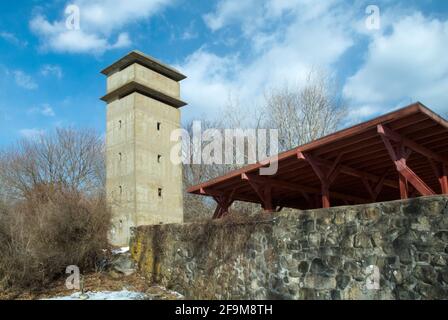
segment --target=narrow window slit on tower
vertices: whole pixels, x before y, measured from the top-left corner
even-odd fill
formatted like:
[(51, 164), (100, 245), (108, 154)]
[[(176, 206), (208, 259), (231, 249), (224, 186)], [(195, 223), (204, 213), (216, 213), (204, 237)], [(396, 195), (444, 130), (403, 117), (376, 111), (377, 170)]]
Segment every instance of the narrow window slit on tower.
[(161, 122), (157, 122), (157, 131), (160, 131), (161, 129)]
[(161, 161), (162, 156), (160, 155), (158, 155), (157, 158), (157, 162), (160, 163)]
[(162, 188), (158, 188), (158, 196), (161, 197), (162, 197)]
[(123, 128), (122, 127), (122, 120), (117, 121), (119, 122), (119, 129)]
[(123, 191), (123, 190), (122, 186), (119, 186), (119, 192), (121, 196)]
[(119, 161), (123, 160), (122, 159), (122, 154), (120, 151), (118, 155), (119, 155)]

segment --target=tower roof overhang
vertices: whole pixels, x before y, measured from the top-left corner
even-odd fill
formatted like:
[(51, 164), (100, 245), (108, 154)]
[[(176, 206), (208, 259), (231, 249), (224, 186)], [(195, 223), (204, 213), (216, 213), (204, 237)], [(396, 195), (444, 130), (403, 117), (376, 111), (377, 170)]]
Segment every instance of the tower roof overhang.
[(129, 95), (136, 92), (176, 108), (180, 108), (188, 104), (187, 103), (179, 99), (170, 96), (134, 81), (131, 81), (125, 85), (107, 94), (100, 99), (107, 103), (109, 103), (117, 99), (120, 99)]
[(148, 55), (136, 50), (129, 53), (125, 56), (111, 65), (102, 70), (101, 73), (107, 76), (115, 72), (120, 71), (133, 64), (133, 63), (137, 63), (176, 81), (181, 81), (187, 77), (181, 73), (177, 70)]

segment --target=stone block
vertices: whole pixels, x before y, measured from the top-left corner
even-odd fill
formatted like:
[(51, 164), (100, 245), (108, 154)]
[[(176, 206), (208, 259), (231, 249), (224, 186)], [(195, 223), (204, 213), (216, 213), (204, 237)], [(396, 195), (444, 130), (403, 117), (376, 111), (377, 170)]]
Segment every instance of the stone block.
[(424, 216), (420, 217), (418, 217), (417, 223), (415, 223), (411, 224), (411, 228), (412, 230), (421, 231), (430, 231), (431, 226), (430, 226), (428, 218)]
[(422, 252), (424, 253), (418, 253), (417, 257), (417, 261), (422, 263), (429, 264), (430, 264), (431, 260), (431, 254), (426, 252)]
[(337, 211), (339, 212), (336, 212), (334, 217), (333, 219), (333, 223), (336, 225), (341, 225), (345, 223), (345, 219), (344, 214), (342, 211)]
[(304, 287), (307, 288), (311, 288), (317, 290), (325, 290), (336, 289), (337, 284), (336, 281), (335, 277), (331, 277), (319, 275), (307, 274), (309, 275), (305, 276), (304, 283)]
[(370, 236), (364, 233), (360, 233), (360, 234), (355, 235), (354, 240), (354, 247), (357, 248), (371, 248), (373, 247)]
[(381, 213), (380, 208), (376, 206), (372, 205), (368, 205), (370, 206), (366, 206), (361, 212), (360, 217), (365, 220), (374, 221), (375, 221), (380, 217)]
[(309, 263), (306, 261), (301, 261), (298, 265), (298, 271), (303, 274), (308, 272), (310, 267)]
[(342, 298), (341, 292), (338, 290), (332, 290), (331, 293), (331, 299), (334, 300), (341, 300)]
[(345, 222), (347, 223), (354, 222), (358, 217), (359, 212), (358, 210), (354, 208), (346, 207), (345, 216)]
[(343, 257), (339, 255), (334, 255), (336, 256), (330, 256), (326, 257), (326, 262), (329, 267), (337, 270), (341, 269), (344, 263), (344, 259)]
[(373, 232), (371, 236), (372, 245), (375, 247), (381, 247), (383, 243), (383, 239), (382, 232)]
[(318, 247), (320, 245), (321, 235), (321, 234), (317, 232), (313, 232), (308, 235), (308, 237), (309, 245), (314, 247)]
[(402, 205), (403, 201), (392, 201), (390, 202), (378, 204), (384, 217), (399, 215), (402, 213)]
[(416, 266), (414, 270), (414, 276), (422, 282), (426, 284), (434, 285), (437, 284), (437, 273), (433, 267), (429, 265), (427, 266)]
[(351, 278), (349, 275), (343, 274), (341, 273), (336, 276), (337, 287), (342, 290), (344, 290), (349, 284), (351, 280)]

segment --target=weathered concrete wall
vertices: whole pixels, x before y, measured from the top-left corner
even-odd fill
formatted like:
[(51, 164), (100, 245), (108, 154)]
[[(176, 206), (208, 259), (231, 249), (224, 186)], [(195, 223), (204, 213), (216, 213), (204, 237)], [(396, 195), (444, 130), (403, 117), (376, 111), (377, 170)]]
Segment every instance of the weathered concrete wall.
[[(148, 281), (154, 281), (194, 299), (358, 299), (448, 299), (448, 197), (437, 196), (384, 203), (279, 214), (260, 217), (256, 220), (241, 222), (227, 220), (196, 224), (145, 226), (134, 229), (131, 241), (131, 252)], [(369, 265), (377, 266), (380, 272), (380, 290), (367, 289), (367, 280), (371, 279)]]
[[(181, 110), (136, 92), (135, 92), (109, 103), (107, 110), (106, 143), (106, 166), (107, 170), (106, 185), (108, 198), (112, 211), (112, 229), (110, 233), (110, 240), (113, 245), (124, 246), (129, 242), (129, 229), (134, 226), (164, 223), (183, 223), (182, 166), (173, 164), (170, 159), (170, 150), (179, 143), (171, 140), (171, 132), (180, 128)], [(175, 98), (180, 98), (180, 88), (179, 83), (138, 64), (134, 63), (126, 68), (109, 76), (108, 80), (108, 92), (118, 88), (129, 82), (134, 81)]]
[(132, 81), (137, 82), (172, 97), (180, 98), (180, 84), (177, 82), (164, 76), (141, 65), (134, 63), (126, 68), (109, 76), (107, 79), (107, 91), (108, 93), (123, 86)]

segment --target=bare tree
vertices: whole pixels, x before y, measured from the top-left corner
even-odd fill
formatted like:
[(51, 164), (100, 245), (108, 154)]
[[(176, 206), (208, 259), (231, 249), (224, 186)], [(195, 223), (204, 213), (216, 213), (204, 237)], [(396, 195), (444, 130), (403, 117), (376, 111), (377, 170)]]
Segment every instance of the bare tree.
[(282, 151), (291, 149), (299, 145), (304, 144), (336, 131), (340, 125), (346, 114), (346, 109), (338, 94), (335, 82), (327, 75), (323, 73), (311, 72), (308, 76), (307, 80), (304, 86), (294, 89), (287, 86), (272, 90), (265, 95), (265, 105), (266, 125), (279, 130), (279, 149)]
[(23, 139), (15, 146), (4, 152), (0, 157), (0, 179), (8, 197), (23, 198), (30, 194), (37, 188), (45, 186), (59, 186), (69, 190), (81, 191), (87, 194), (97, 192), (103, 192), (105, 175), (104, 150), (104, 144), (100, 136), (93, 131), (89, 130), (58, 129), (52, 134), (43, 134), (33, 139)]
[[(334, 81), (328, 76), (321, 72), (311, 72), (308, 76), (305, 84), (300, 87), (292, 88), (286, 85), (278, 89), (274, 89), (265, 94), (264, 105), (260, 108), (243, 108), (237, 99), (229, 98), (229, 101), (219, 113), (219, 118), (211, 121), (202, 121), (202, 129), (215, 128), (221, 130), (227, 128), (251, 128), (255, 129), (264, 128), (278, 129), (280, 151), (288, 150), (336, 131), (341, 124), (346, 114), (346, 110), (340, 98)], [(184, 169), (184, 188), (200, 183), (224, 174), (242, 166), (235, 164), (185, 164)], [(209, 199), (191, 195), (184, 193), (184, 205), (185, 217), (187, 221), (205, 218), (209, 218), (215, 203)], [(247, 213), (251, 214), (259, 210), (259, 206), (247, 203), (237, 202), (232, 206), (234, 211)], [(188, 123), (184, 128), (192, 135), (192, 123)], [(247, 151), (246, 147), (244, 156), (247, 164)], [(201, 150), (194, 150), (194, 152), (201, 152)]]
[[(183, 165), (184, 204), (185, 220), (190, 221), (200, 220), (210, 218), (216, 203), (209, 198), (201, 197), (189, 194), (185, 192), (188, 187), (211, 179), (222, 175), (232, 170), (238, 169), (248, 163), (248, 153), (249, 147), (247, 138), (244, 142), (244, 150), (243, 152), (244, 164), (236, 163), (204, 164), (205, 163), (196, 164), (191, 162)], [(260, 129), (263, 122), (263, 118), (261, 110), (252, 110), (242, 107), (237, 99), (233, 97), (229, 97), (228, 101), (224, 107), (218, 112), (220, 116), (213, 120), (201, 119), (201, 128), (203, 132), (209, 129), (217, 129), (223, 138), (224, 143), (225, 129)], [(235, 212), (251, 213), (258, 211), (258, 207), (248, 203), (239, 202), (235, 202), (231, 209)], [(189, 122), (184, 127), (191, 138), (193, 135), (193, 122)], [(186, 152), (187, 145), (184, 145), (183, 152), (185, 154), (202, 153), (201, 149), (197, 150), (193, 150), (193, 145), (190, 152)], [(233, 147), (233, 159), (236, 159), (237, 150)], [(224, 155), (224, 144), (222, 151)], [(203, 147), (208, 143), (203, 143)]]
[(106, 255), (103, 250), (108, 248), (107, 233), (110, 228), (110, 211), (106, 201), (104, 190), (105, 165), (104, 160), (104, 146), (102, 138), (92, 130), (57, 129), (54, 133), (42, 135), (34, 139), (22, 140), (16, 145), (0, 153), (0, 253), (0, 288), (29, 288), (40, 287), (49, 283), (57, 277), (62, 275), (67, 265), (76, 265), (86, 271), (95, 269)]

